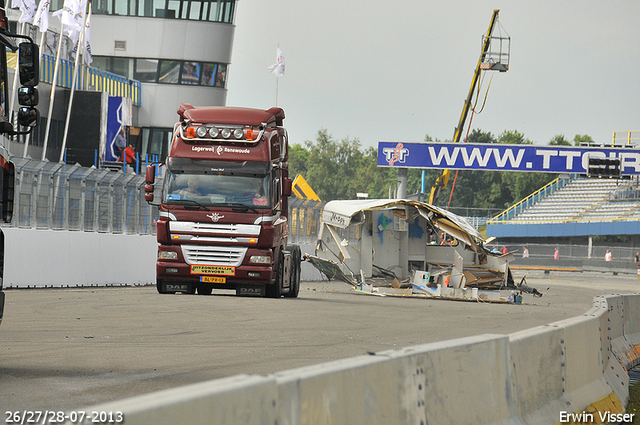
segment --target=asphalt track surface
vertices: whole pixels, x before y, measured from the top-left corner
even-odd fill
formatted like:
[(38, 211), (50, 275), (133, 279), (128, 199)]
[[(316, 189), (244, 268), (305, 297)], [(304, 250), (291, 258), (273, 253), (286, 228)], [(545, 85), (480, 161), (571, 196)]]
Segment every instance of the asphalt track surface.
[(635, 275), (588, 274), (551, 272), (550, 276), (537, 272), (527, 278), (529, 285), (545, 292), (541, 299), (525, 294), (522, 305), (495, 304), (391, 297), (378, 297), (356, 294), (344, 283), (332, 281), (303, 282), (298, 299), (237, 298), (231, 291), (216, 291), (210, 296), (188, 295), (159, 295), (154, 287), (124, 287), (73, 289), (15, 289), (6, 291), (5, 317), (0, 327), (0, 412), (4, 421), (9, 410), (70, 410), (172, 387), (243, 373), (264, 375), (274, 372), (384, 350), (487, 333), (506, 334), (583, 314), (591, 307), (593, 296), (640, 292), (640, 282)]

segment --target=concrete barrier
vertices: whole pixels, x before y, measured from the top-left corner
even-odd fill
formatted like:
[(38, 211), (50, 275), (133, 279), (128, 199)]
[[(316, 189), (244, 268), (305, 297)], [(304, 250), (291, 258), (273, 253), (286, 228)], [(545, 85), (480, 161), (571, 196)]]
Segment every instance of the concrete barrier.
[(348, 424), (552, 424), (570, 421), (602, 423), (599, 414), (622, 414), (628, 399), (628, 368), (637, 363), (640, 322), (640, 294), (596, 297), (592, 309), (580, 316), (508, 335), (485, 335), (392, 350), (261, 376), (240, 376), (206, 382), (82, 409), (86, 411), (122, 412), (127, 424), (221, 423), (226, 424), (256, 423), (290, 425), (343, 423)]
[(40, 230), (2, 227), (5, 250), (3, 284), (4, 288), (15, 287), (28, 287), (75, 286), (121, 284), (148, 284), (155, 283), (155, 266), (157, 251), (157, 244), (155, 236), (145, 235), (134, 235), (56, 230)]

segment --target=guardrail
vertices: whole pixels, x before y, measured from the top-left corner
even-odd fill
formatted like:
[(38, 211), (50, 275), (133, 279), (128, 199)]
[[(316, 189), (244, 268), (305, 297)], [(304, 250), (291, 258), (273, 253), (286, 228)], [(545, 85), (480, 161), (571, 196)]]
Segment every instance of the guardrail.
[(613, 145), (623, 143), (629, 145), (637, 145), (640, 141), (640, 131), (614, 131), (613, 134), (612, 141)]
[(149, 205), (144, 199), (144, 176), (68, 164), (33, 160), (25, 158), (13, 158), (16, 165), (16, 181), (14, 194), (14, 214), (12, 225), (17, 227), (39, 229), (72, 230), (133, 234), (155, 234), (155, 225), (158, 213), (157, 208)]
[(634, 416), (623, 416), (628, 397), (629, 378), (626, 371), (640, 362), (640, 294), (594, 297), (593, 308), (580, 316), (508, 335), (483, 335), (380, 352), (317, 365), (275, 373), (267, 376), (241, 375), (186, 386), (81, 409), (88, 412), (120, 412), (128, 425), (144, 424), (207, 423), (228, 424), (323, 424), (332, 423), (355, 424), (550, 424), (570, 421), (600, 423), (628, 420)]

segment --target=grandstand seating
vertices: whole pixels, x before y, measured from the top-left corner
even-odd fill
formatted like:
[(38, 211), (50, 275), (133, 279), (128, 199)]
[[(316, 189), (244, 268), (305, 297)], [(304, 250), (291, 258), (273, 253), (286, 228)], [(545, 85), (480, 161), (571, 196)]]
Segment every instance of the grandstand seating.
[[(516, 224), (550, 222), (578, 222), (632, 220), (640, 220), (640, 198), (635, 198), (637, 190), (633, 188), (628, 180), (577, 178), (539, 200), (527, 208), (524, 208), (507, 222)], [(501, 220), (499, 216), (493, 219)]]

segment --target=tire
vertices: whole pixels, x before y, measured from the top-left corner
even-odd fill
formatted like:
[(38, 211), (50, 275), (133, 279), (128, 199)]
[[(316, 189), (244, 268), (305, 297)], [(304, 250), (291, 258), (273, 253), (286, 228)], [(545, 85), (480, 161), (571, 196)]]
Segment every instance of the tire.
[(158, 279), (156, 283), (157, 290), (159, 294), (166, 294), (169, 292), (164, 291), (162, 288), (162, 280)]
[(212, 287), (208, 285), (198, 285), (197, 288), (197, 294), (202, 295), (211, 295), (212, 293)]
[(276, 276), (276, 282), (272, 285), (267, 285), (265, 291), (267, 297), (272, 298), (280, 298), (283, 294), (283, 288), (284, 256), (282, 248), (280, 248), (280, 252), (278, 258), (278, 262)]
[(291, 263), (290, 290), (285, 296), (291, 298), (297, 298), (299, 294), (300, 283), (301, 269), (301, 262), (302, 256), (300, 247), (297, 245), (293, 245), (290, 247), (292, 258)]

